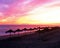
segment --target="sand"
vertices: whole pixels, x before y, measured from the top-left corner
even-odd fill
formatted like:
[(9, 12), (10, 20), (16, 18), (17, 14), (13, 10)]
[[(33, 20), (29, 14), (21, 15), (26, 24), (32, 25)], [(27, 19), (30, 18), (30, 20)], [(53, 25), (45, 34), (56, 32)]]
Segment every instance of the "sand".
[(17, 37), (9, 38), (5, 40), (1, 40), (0, 43), (0, 48), (60, 48), (60, 29), (55, 29), (57, 30), (47, 31), (42, 33), (36, 32), (32, 34), (26, 35), (20, 36), (22, 37)]

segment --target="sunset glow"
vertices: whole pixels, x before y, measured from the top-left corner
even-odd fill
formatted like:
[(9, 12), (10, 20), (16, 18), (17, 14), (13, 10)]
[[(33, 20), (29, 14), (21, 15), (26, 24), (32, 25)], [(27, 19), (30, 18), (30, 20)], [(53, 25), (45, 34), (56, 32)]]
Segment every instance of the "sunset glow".
[[(0, 1), (0, 8), (1, 6), (0, 11), (0, 24), (54, 24), (55, 23), (60, 24), (60, 0), (41, 0), (43, 1), (39, 0), (21, 0), (23, 1), (19, 0), (15, 0), (11, 1), (13, 0), (7, 1), (10, 3), (8, 3), (4, 0), (2, 1)], [(3, 1), (4, 1), (4, 2), (3, 3)]]

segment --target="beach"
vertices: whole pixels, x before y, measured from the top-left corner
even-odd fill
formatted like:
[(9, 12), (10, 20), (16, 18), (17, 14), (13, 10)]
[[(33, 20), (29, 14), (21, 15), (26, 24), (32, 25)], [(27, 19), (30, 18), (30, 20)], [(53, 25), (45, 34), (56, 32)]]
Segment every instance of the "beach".
[(53, 30), (41, 32), (38, 31), (32, 34), (26, 35), (21, 36), (17, 37), (8, 38), (0, 41), (0, 47), (3, 48), (60, 48), (60, 29), (57, 29)]
[(18, 33), (14, 34), (11, 34), (11, 36), (8, 34), (9, 35), (4, 35), (0, 36), (0, 40), (6, 39), (10, 37), (17, 37), (20, 36), (20, 37), (26, 35), (32, 34), (36, 32), (35, 31), (33, 32), (28, 31), (26, 32), (20, 32), (18, 36)]

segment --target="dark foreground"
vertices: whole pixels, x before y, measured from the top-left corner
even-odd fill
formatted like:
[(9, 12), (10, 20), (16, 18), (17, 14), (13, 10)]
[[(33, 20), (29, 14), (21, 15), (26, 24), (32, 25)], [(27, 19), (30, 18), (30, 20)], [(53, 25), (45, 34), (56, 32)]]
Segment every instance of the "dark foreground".
[(6, 39), (0, 41), (0, 48), (60, 48), (60, 29), (55, 29), (57, 30), (45, 31), (44, 32), (42, 31), (43, 32), (37, 31), (36, 33), (28, 35), (25, 35), (21, 37), (15, 37), (11, 38), (13, 37)]

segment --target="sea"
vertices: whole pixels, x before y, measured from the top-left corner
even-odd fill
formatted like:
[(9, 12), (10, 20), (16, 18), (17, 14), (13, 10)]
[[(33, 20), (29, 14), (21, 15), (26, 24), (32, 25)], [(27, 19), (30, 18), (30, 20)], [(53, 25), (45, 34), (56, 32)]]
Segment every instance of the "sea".
[(29, 28), (33, 28), (42, 27), (39, 25), (0, 25), (0, 36), (7, 35), (9, 34), (5, 32), (8, 30), (11, 29), (13, 30), (26, 28), (28, 29)]

